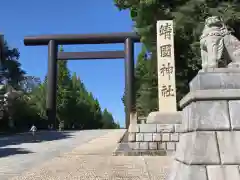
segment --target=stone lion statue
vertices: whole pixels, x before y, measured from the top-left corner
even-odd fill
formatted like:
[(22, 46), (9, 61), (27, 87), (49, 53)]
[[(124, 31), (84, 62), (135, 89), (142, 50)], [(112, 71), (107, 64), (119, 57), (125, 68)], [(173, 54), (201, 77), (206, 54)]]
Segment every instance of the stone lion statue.
[[(222, 62), (224, 63), (224, 66), (233, 67), (239, 67), (240, 69), (240, 41), (235, 37), (231, 34), (232, 32), (228, 30), (227, 26), (223, 22), (222, 18), (215, 16), (214, 16), (207, 18), (205, 21), (205, 26), (203, 30), (202, 34), (200, 38), (200, 45), (202, 61), (202, 69), (211, 68), (215, 68), (219, 67), (219, 63)], [(229, 64), (227, 63), (232, 62)]]

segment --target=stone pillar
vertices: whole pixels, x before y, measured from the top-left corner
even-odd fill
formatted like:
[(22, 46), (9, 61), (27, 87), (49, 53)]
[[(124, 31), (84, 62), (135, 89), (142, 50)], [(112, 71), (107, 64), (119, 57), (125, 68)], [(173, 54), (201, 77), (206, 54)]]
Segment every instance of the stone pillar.
[(56, 105), (57, 87), (57, 56), (58, 48), (57, 44), (54, 40), (50, 40), (52, 41), (49, 41), (48, 50), (48, 68), (47, 87), (47, 92), (46, 107), (47, 111), (46, 113), (48, 117), (48, 121), (53, 122), (54, 122), (55, 126), (56, 130), (57, 129), (56, 110)]
[(208, 69), (203, 72), (199, 72), (195, 78), (190, 83), (190, 92), (181, 100), (180, 105), (183, 109), (183, 122), (182, 126), (184, 133), (180, 136), (180, 140), (176, 150), (174, 165), (170, 174), (167, 180), (240, 180), (239, 165), (240, 167), (240, 141), (238, 140), (240, 136), (240, 68), (217, 68), (215, 69)]
[(147, 123), (152, 124), (175, 124), (179, 123), (179, 119), (181, 122), (181, 113), (177, 111), (176, 93), (175, 70), (174, 44), (173, 25), (173, 20), (162, 20), (157, 22), (157, 51), (158, 73), (158, 92), (159, 110), (156, 112), (151, 112), (147, 118)]
[(175, 76), (175, 67), (174, 46), (173, 25), (173, 21), (171, 20), (163, 20), (157, 22), (157, 50), (158, 72), (158, 90), (159, 97), (158, 95), (159, 105), (159, 112), (176, 112), (177, 105), (176, 102), (176, 97)]
[[(166, 137), (170, 137), (168, 127), (179, 127), (181, 123), (182, 119), (182, 113), (177, 111), (176, 93), (175, 70), (174, 42), (173, 25), (173, 20), (162, 20), (157, 22), (157, 56), (158, 68), (158, 92), (159, 110), (155, 112), (151, 112), (148, 116), (146, 122), (150, 126), (157, 126), (159, 130), (158, 135), (159, 136), (163, 137), (159, 143), (166, 143)], [(178, 128), (171, 133), (178, 136), (180, 132)], [(170, 148), (171, 150), (175, 151), (175, 146), (177, 142), (174, 142), (174, 148)], [(169, 138), (169, 143), (167, 139), (167, 144), (172, 144)], [(160, 145), (157, 149), (161, 149)], [(165, 148), (168, 152), (169, 148)]]
[(134, 120), (136, 114), (135, 107), (135, 100), (134, 81), (134, 42), (131, 38), (127, 38), (125, 41), (125, 94), (125, 101), (126, 106), (125, 113), (125, 124), (127, 129), (132, 122), (136, 123), (136, 120)]

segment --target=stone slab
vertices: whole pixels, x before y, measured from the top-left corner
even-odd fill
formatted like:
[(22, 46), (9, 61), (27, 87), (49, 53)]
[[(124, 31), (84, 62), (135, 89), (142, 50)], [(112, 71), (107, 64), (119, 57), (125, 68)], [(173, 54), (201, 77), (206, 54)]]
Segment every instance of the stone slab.
[(185, 133), (180, 136), (180, 140), (178, 144), (177, 149), (175, 156), (177, 160), (186, 164), (197, 165), (206, 164), (204, 165), (210, 164), (208, 165), (214, 164), (218, 164), (220, 163), (220, 159), (218, 149), (215, 132), (207, 132), (202, 131), (198, 132), (193, 132)]
[(159, 133), (153, 133), (153, 141), (161, 141), (161, 134)]
[(224, 100), (219, 100), (217, 101), (201, 101), (193, 102), (189, 105), (183, 109), (183, 113), (185, 121), (183, 121), (183, 126), (185, 129), (185, 131), (192, 131), (199, 130), (204, 131), (213, 130), (230, 130), (231, 128), (230, 123), (228, 106), (228, 102)]
[(148, 115), (146, 123), (149, 124), (180, 124), (182, 122), (182, 118), (181, 111), (177, 111), (179, 112), (166, 113), (160, 112), (152, 112)]
[(230, 100), (228, 103), (229, 108), (230, 120), (231, 124), (231, 128), (234, 130), (240, 130), (240, 100)]
[(136, 140), (137, 142), (142, 141), (144, 141), (144, 134), (142, 133), (136, 133)]
[(184, 132), (184, 129), (183, 124), (175, 124), (175, 126), (174, 124), (175, 128), (174, 132), (179, 133), (180, 133)]
[[(176, 130), (180, 131), (181, 132), (187, 132), (191, 131), (189, 127), (191, 127), (193, 122), (192, 119), (192, 113), (191, 109), (193, 105), (196, 102), (192, 102), (191, 104), (183, 108), (182, 112), (184, 120), (182, 124), (181, 123), (180, 127), (176, 127), (175, 125), (175, 130), (176, 133)], [(178, 128), (180, 129), (176, 129), (176, 128)]]
[(198, 73), (189, 84), (190, 88), (190, 91), (200, 90), (215, 89), (240, 89), (240, 80), (239, 82), (240, 76), (240, 69), (238, 68), (234, 69), (226, 68), (214, 68), (210, 69), (207, 69)]
[(157, 142), (149, 142), (149, 149), (152, 150), (157, 150), (158, 149), (157, 144)]
[(132, 133), (131, 132), (135, 133), (139, 132), (139, 125), (137, 124), (130, 124), (128, 130), (128, 132)]
[(153, 141), (153, 134), (151, 133), (143, 133), (144, 137), (144, 141), (149, 142)]
[(136, 133), (128, 133), (128, 141), (132, 142), (135, 141), (136, 141)]
[(159, 142), (158, 145), (158, 149), (161, 150), (166, 150), (166, 142)]
[(206, 169), (204, 166), (197, 165), (189, 166), (184, 164), (177, 161), (174, 161), (172, 168), (169, 175), (168, 180), (208, 180)]
[(203, 101), (228, 100), (240, 100), (240, 89), (215, 89), (213, 90), (198, 90), (189, 92), (186, 96), (183, 97), (179, 104), (182, 109), (191, 103), (195, 101)]
[(162, 140), (163, 142), (170, 141), (170, 134), (168, 133), (162, 133)]
[(170, 134), (170, 141), (174, 141), (175, 142), (179, 141), (179, 134), (177, 133), (174, 133)]
[(157, 132), (165, 133), (170, 132), (168, 133), (173, 132), (174, 132), (175, 128), (174, 130), (174, 124), (157, 124)]
[(149, 148), (148, 144), (149, 146), (148, 142), (139, 142), (139, 149), (146, 150), (150, 149)]
[(231, 132), (217, 132), (217, 137), (219, 146), (219, 150), (222, 164), (239, 164), (240, 166), (240, 142), (239, 144), (240, 131), (233, 131)]
[(127, 144), (129, 145), (127, 146), (131, 149), (136, 150), (134, 149), (139, 149), (139, 142), (129, 142), (127, 143), (120, 143), (121, 145), (124, 144), (122, 145)]
[(157, 125), (155, 124), (139, 124), (139, 127), (140, 131), (138, 132), (145, 133), (151, 132), (152, 133), (157, 132)]
[(149, 150), (144, 150), (136, 149), (138, 150), (133, 150), (125, 151), (127, 150), (121, 151), (115, 151), (113, 154), (113, 156), (169, 156), (173, 155), (165, 150), (155, 150), (147, 149)]
[(240, 178), (239, 170), (237, 165), (215, 165), (211, 166), (207, 166), (208, 178), (208, 180), (239, 180)]
[(166, 146), (167, 150), (170, 150), (175, 151), (176, 149), (176, 143), (174, 142), (166, 142)]
[(112, 151), (115, 152), (117, 151), (120, 152), (126, 151), (126, 152), (134, 150), (139, 150), (139, 142), (130, 142), (126, 143), (119, 143), (115, 150), (116, 151)]

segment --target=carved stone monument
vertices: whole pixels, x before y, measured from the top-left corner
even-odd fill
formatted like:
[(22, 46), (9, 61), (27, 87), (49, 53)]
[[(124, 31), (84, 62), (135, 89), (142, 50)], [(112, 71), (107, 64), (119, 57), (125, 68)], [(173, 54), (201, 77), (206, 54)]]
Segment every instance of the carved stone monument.
[(167, 154), (170, 152), (175, 152), (176, 146), (178, 142), (179, 138), (178, 138), (181, 131), (180, 125), (182, 120), (182, 116), (181, 112), (177, 111), (176, 93), (175, 70), (174, 42), (173, 25), (173, 20), (162, 20), (157, 22), (157, 51), (158, 73), (158, 92), (159, 110), (155, 112), (150, 113), (147, 118), (147, 126), (156, 126), (156, 132), (160, 138), (159, 142), (158, 149), (166, 150)]
[(176, 112), (177, 105), (176, 102), (176, 97), (175, 76), (175, 67), (174, 54), (173, 25), (173, 21), (169, 20), (170, 21), (158, 21), (157, 24), (157, 47), (158, 55), (157, 53), (158, 59), (158, 84), (159, 94), (158, 98), (159, 102), (159, 112)]
[(173, 20), (162, 20), (157, 22), (157, 51), (158, 73), (158, 92), (159, 110), (156, 112), (151, 112), (147, 118), (147, 124), (175, 124), (181, 122), (181, 113), (177, 111), (176, 95), (175, 74), (175, 68), (174, 45), (173, 24)]
[(147, 118), (146, 124), (141, 124), (131, 123), (128, 129), (128, 138), (123, 138), (120, 145), (116, 150), (115, 154), (140, 155), (150, 154), (161, 155), (166, 155), (173, 154), (176, 149), (176, 145), (179, 140), (179, 134), (181, 133), (180, 124), (182, 119), (181, 112), (177, 111), (176, 95), (175, 78), (175, 73), (174, 50), (173, 21), (170, 20), (166, 21), (157, 21), (157, 37), (158, 69), (158, 81), (159, 97), (158, 95), (159, 103), (159, 111), (155, 112), (151, 112)]
[[(202, 60), (202, 69), (190, 83), (190, 92), (181, 100), (180, 105), (183, 109), (183, 117), (182, 126), (184, 133), (180, 136), (180, 140), (177, 147), (174, 164), (170, 174), (167, 180), (240, 180), (240, 173), (239, 169), (240, 163), (240, 144), (239, 142), (240, 132), (240, 68), (239, 64), (240, 58), (240, 42), (231, 33), (226, 27), (221, 18), (214, 16), (206, 19), (204, 30), (200, 39)], [(223, 68), (218, 64), (222, 62), (227, 65)]]

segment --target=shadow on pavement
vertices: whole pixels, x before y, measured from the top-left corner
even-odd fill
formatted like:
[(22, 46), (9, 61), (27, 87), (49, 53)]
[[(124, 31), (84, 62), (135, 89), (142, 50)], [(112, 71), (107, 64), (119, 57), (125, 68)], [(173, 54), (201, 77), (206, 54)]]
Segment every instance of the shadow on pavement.
[(72, 136), (70, 132), (66, 132), (48, 131), (40, 131), (35, 134), (35, 137), (33, 137), (31, 132), (29, 132), (22, 134), (13, 136), (5, 137), (0, 139), (0, 147), (2, 147), (10, 145), (18, 145), (24, 143), (39, 143), (45, 141), (52, 141), (64, 139), (69, 138), (73, 137)]
[(26, 154), (33, 153), (33, 152), (26, 150), (25, 150), (21, 148), (0, 148), (0, 158), (1, 158), (14, 155), (19, 154)]

